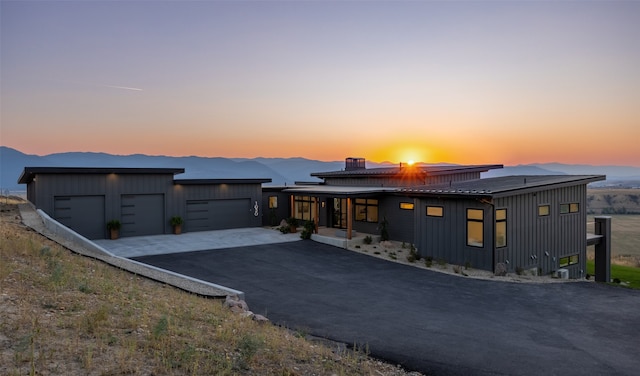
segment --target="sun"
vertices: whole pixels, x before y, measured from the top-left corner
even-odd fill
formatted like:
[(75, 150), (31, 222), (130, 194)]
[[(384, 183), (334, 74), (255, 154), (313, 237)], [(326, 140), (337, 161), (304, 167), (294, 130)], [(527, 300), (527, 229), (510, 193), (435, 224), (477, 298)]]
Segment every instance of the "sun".
[(407, 163), (409, 166), (413, 166), (415, 163), (416, 162), (412, 159), (411, 159), (407, 161)]

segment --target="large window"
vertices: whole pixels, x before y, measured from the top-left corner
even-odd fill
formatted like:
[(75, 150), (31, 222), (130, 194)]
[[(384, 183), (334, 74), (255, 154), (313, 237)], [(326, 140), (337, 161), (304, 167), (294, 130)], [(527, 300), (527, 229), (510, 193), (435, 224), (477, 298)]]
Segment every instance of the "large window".
[(269, 209), (274, 209), (278, 207), (278, 203), (277, 198), (279, 197), (275, 196), (269, 196), (268, 201), (268, 205)]
[(443, 217), (443, 207), (439, 206), (427, 206), (426, 209), (426, 214), (427, 216), (436, 217)]
[(483, 231), (484, 227), (483, 220), (483, 210), (479, 209), (467, 209), (467, 245), (475, 247), (483, 247)]
[(495, 245), (497, 248), (502, 247), (507, 247), (507, 209), (496, 209), (495, 217), (496, 223)]
[(378, 199), (355, 199), (355, 221), (371, 222), (378, 223)]
[(310, 221), (314, 219), (316, 214), (315, 197), (305, 196), (294, 196), (294, 217), (297, 219)]

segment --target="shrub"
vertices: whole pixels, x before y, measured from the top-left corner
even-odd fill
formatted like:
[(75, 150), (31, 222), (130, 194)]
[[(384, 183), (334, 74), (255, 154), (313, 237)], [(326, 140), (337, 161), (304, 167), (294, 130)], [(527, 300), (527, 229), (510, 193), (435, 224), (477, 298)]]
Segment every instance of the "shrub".
[(515, 270), (517, 275), (523, 275), (524, 273), (524, 269), (522, 267), (518, 266)]
[(613, 281), (613, 283), (620, 284), (621, 282), (622, 281), (618, 278), (614, 278)]
[(303, 230), (301, 233), (300, 237), (306, 240), (311, 238), (311, 236), (315, 229), (315, 223), (312, 221), (306, 221), (304, 225)]
[(407, 256), (407, 260), (412, 263), (421, 258), (413, 244), (411, 244), (410, 247), (409, 255)]
[(380, 225), (380, 229), (381, 241), (388, 241), (389, 239), (388, 226), (388, 222), (386, 218), (387, 217), (384, 217)]
[(173, 226), (182, 225), (183, 223), (184, 222), (182, 217), (178, 216), (173, 216), (170, 220), (170, 224)]
[(372, 243), (372, 237), (368, 235), (363, 239), (363, 243), (367, 245)]
[(431, 267), (433, 262), (433, 258), (431, 256), (427, 256), (425, 259), (425, 266), (427, 267)]
[(116, 230), (120, 229), (121, 225), (121, 223), (119, 220), (115, 219), (112, 220), (108, 222), (107, 223), (107, 229), (110, 230)]
[(466, 261), (464, 265), (465, 269), (467, 270), (471, 268), (471, 263), (468, 261)]
[(462, 267), (458, 265), (454, 265), (453, 268), (454, 273), (459, 274), (461, 273)]

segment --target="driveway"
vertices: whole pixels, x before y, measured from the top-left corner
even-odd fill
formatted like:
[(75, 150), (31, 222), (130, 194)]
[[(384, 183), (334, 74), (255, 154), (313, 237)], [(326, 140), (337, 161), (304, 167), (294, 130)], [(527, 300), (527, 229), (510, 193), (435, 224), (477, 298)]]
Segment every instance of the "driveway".
[(243, 291), (252, 311), (265, 315), (277, 324), (348, 344), (366, 345), (373, 356), (400, 364), (409, 369), (437, 375), (617, 375), (636, 375), (640, 369), (640, 291), (584, 282), (545, 284), (523, 284), (476, 280), (429, 271), (390, 262), (311, 241), (294, 242), (186, 253), (140, 257), (135, 260)]

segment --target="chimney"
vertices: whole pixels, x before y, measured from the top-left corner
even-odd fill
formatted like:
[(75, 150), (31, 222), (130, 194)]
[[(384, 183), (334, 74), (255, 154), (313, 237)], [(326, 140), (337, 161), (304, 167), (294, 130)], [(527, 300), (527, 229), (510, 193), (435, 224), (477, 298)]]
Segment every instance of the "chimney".
[(345, 171), (363, 170), (366, 169), (365, 164), (365, 159), (363, 158), (359, 158), (349, 157), (345, 159)]

